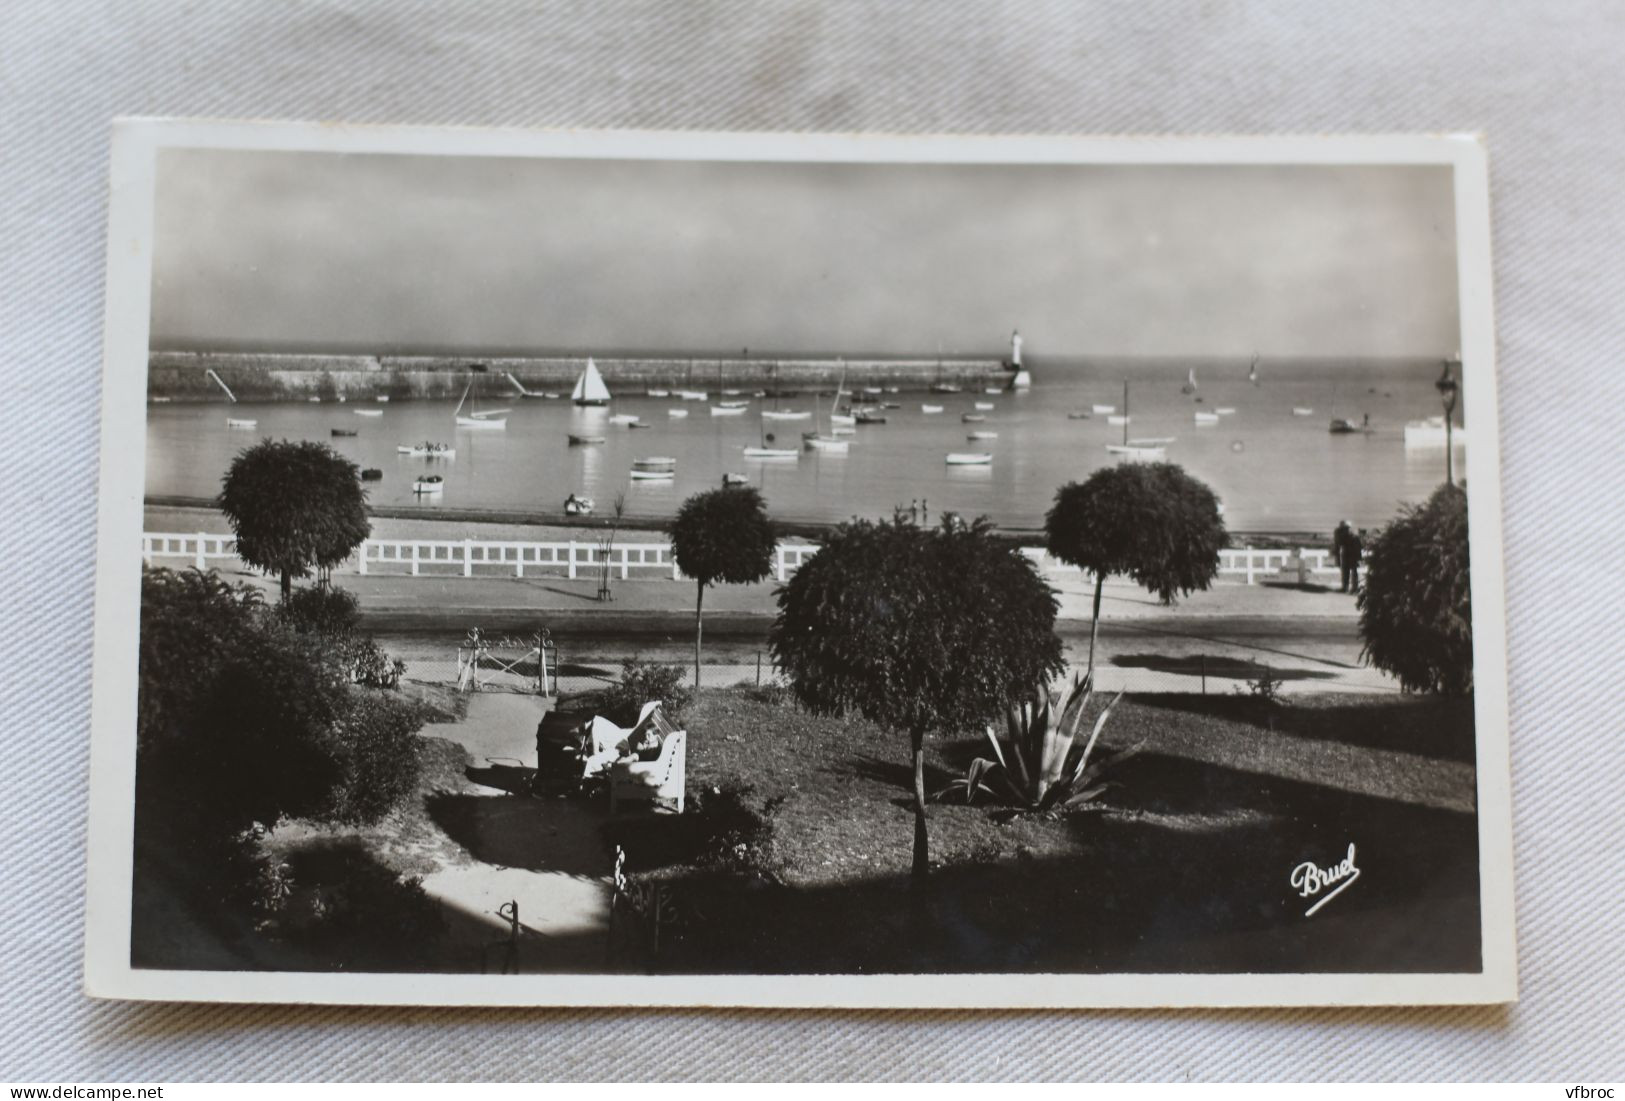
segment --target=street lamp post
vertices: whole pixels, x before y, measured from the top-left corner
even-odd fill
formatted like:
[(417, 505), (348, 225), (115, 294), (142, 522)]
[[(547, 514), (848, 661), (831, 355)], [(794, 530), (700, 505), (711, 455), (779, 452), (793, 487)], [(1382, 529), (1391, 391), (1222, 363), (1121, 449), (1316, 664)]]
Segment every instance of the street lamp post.
[(1444, 419), (1445, 427), (1447, 484), (1454, 485), (1453, 468), (1453, 442), (1452, 438), (1453, 416), (1459, 394), (1460, 386), (1453, 373), (1453, 369), (1459, 365), (1459, 359), (1448, 359), (1444, 361), (1441, 375), (1435, 383), (1435, 387), (1439, 393), (1444, 410)]

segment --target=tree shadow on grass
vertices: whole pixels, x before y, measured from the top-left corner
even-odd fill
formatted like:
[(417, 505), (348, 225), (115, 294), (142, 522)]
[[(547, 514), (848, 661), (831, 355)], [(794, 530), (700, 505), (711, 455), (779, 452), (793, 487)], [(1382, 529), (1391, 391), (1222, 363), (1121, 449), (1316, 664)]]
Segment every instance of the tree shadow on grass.
[(1326, 585), (1310, 582), (1260, 581), (1259, 583), (1262, 587), (1310, 593), (1328, 593), (1340, 591)]
[[(921, 890), (905, 875), (855, 876), (842, 883), (795, 887), (732, 876), (696, 874), (673, 884), (693, 911), (708, 916), (674, 936), (660, 968), (668, 971), (893, 973), (1058, 972), (1357, 972), (1474, 971), (1480, 964), (1476, 830), (1474, 817), (1345, 793), (1317, 785), (1275, 781), (1171, 758), (1150, 758), (1124, 780), (1117, 804), (1066, 816), (1075, 849), (1010, 861), (957, 863), (934, 870)], [(1353, 843), (1363, 876), (1314, 918), (1289, 878), (1299, 862), (1335, 866)]]
[[(897, 797), (888, 800), (895, 805), (913, 810), (913, 769), (911, 760), (893, 760), (862, 754), (837, 767), (841, 771), (897, 789)], [(928, 797), (945, 786), (954, 778), (954, 773), (930, 760), (934, 753), (943, 753), (945, 746), (954, 744), (940, 742), (928, 746), (923, 772), (926, 793)]]
[(1401, 697), (1377, 703), (1366, 701), (1341, 702), (1335, 697), (1301, 703), (1274, 703), (1238, 695), (1178, 693), (1158, 693), (1133, 697), (1143, 706), (1259, 726), (1268, 725), (1274, 732), (1303, 740), (1335, 743), (1360, 748), (1409, 753), (1437, 759), (1473, 764), (1477, 761), (1472, 697)]
[(446, 793), (429, 796), (425, 801), (429, 815), (445, 834), (477, 860), (490, 865), (581, 876), (600, 876), (606, 874), (612, 862), (599, 831), (607, 816), (607, 807), (578, 800), (558, 799), (543, 800), (510, 796), (475, 796)]
[(467, 766), (464, 770), (465, 776), (472, 782), (515, 795), (527, 795), (535, 783), (536, 770), (529, 767), (493, 762), (486, 767)]
[(1339, 674), (1333, 671), (1279, 666), (1227, 656), (1203, 654), (1174, 656), (1155, 653), (1114, 655), (1109, 664), (1125, 668), (1141, 668), (1158, 672), (1183, 675), (1257, 680), (1267, 671), (1273, 678), (1285, 681), (1335, 679)]

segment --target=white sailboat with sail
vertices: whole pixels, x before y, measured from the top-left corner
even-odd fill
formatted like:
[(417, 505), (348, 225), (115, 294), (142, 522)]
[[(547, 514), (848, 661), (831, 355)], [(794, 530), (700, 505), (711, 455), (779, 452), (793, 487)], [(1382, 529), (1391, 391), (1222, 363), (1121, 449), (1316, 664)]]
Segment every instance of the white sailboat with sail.
[(604, 406), (609, 404), (611, 395), (592, 357), (588, 357), (586, 366), (578, 378), (571, 396), (572, 402), (578, 406)]

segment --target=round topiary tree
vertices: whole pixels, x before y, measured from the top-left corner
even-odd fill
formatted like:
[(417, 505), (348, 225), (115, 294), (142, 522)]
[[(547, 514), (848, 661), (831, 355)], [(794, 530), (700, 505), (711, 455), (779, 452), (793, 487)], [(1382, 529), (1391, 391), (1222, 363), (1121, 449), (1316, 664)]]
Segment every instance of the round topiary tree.
[(289, 599), (292, 578), (308, 576), (313, 568), (329, 569), (343, 562), (370, 533), (365, 491), (360, 485), (358, 467), (324, 444), (307, 441), (274, 441), (267, 439), (239, 453), (225, 475), (217, 504), (236, 532), (238, 554), (246, 563), (279, 576), (282, 601)]
[(1404, 690), (1466, 695), (1473, 689), (1473, 658), (1467, 500), (1463, 487), (1442, 484), (1422, 507), (1408, 506), (1365, 549), (1366, 580), (1357, 598), (1366, 660), (1398, 678)]
[(1031, 562), (1012, 545), (996, 539), (983, 520), (969, 526), (951, 520), (929, 531), (900, 520), (885, 522), (854, 521), (840, 526), (779, 592), (779, 612), (769, 638), (775, 662), (789, 678), (795, 696), (815, 713), (834, 714), (855, 711), (883, 725), (907, 731), (911, 741), (915, 821), (913, 873), (923, 877), (928, 867), (923, 756), (925, 734), (970, 729), (996, 717), (1008, 702), (1025, 696), (1063, 668), (1061, 645), (1053, 630), (1057, 608), (1056, 599)]
[(1045, 523), (1047, 550), (1058, 559), (1095, 574), (1088, 668), (1092, 674), (1104, 580), (1111, 575), (1125, 575), (1169, 605), (1178, 595), (1207, 589), (1218, 573), (1218, 552), (1229, 542), (1216, 497), (1208, 487), (1173, 463), (1125, 463), (1097, 470), (1081, 483), (1070, 483), (1059, 490)]
[(770, 574), (777, 538), (761, 494), (754, 486), (722, 487), (689, 497), (681, 506), (669, 530), (674, 556), (683, 573), (697, 582), (694, 687), (700, 687), (703, 595), (707, 586), (717, 583), (740, 584), (762, 581)]

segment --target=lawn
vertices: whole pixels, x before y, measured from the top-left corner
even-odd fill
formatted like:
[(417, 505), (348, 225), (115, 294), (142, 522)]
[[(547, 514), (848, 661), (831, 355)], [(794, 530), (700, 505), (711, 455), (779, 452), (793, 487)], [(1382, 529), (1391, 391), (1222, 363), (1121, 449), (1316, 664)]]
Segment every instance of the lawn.
[[(1243, 697), (1154, 695), (1124, 700), (1102, 735), (1108, 749), (1143, 744), (1110, 778), (1115, 782), (1099, 802), (1061, 815), (1017, 813), (992, 805), (934, 805), (929, 813), (933, 872), (924, 891), (910, 887), (911, 807), (905, 738), (858, 719), (817, 719), (758, 691), (707, 691), (688, 711), (690, 820), (653, 819), (610, 827), (640, 875), (666, 884), (679, 915), (654, 968), (677, 971), (1257, 971), (1476, 970), (1480, 964), (1471, 700), (1330, 696), (1274, 704)], [(1335, 866), (1354, 843), (1362, 878), (1310, 919), (1288, 876), (1300, 862)], [(968, 734), (928, 741), (928, 790), (938, 790), (987, 747)]]

